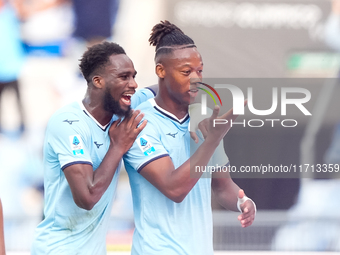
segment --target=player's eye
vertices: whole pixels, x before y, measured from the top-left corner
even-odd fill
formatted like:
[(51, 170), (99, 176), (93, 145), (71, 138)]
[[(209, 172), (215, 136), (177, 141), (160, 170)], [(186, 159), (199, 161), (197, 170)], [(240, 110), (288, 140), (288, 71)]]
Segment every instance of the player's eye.
[(185, 75), (190, 75), (191, 71), (192, 70), (185, 70), (181, 72)]

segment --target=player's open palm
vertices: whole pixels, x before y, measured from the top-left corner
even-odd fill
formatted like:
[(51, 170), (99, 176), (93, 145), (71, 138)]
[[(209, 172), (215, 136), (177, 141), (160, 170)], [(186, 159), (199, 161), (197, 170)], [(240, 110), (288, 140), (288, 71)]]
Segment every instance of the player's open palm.
[(124, 153), (126, 153), (130, 148), (140, 132), (143, 130), (147, 123), (147, 120), (143, 120), (143, 122), (139, 125), (144, 115), (143, 113), (140, 113), (140, 110), (131, 110), (130, 114), (123, 119), (122, 122), (120, 118), (112, 124), (109, 130), (110, 139), (111, 141), (110, 146), (114, 146)]

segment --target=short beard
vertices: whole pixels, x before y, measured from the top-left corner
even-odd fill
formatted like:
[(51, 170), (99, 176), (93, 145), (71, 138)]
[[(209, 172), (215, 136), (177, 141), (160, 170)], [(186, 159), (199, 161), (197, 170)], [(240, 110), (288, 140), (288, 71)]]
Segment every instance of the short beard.
[(128, 107), (128, 111), (127, 109), (126, 111), (122, 109), (118, 101), (115, 100), (111, 95), (108, 89), (106, 89), (104, 97), (104, 110), (111, 113), (116, 115), (119, 117), (128, 117), (130, 113), (131, 109), (131, 106)]

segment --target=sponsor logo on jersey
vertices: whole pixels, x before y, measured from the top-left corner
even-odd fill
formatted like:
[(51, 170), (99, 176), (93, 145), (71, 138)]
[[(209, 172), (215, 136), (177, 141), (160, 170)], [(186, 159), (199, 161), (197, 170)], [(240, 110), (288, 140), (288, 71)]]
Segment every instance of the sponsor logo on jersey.
[(142, 135), (137, 141), (138, 144), (141, 150), (144, 154), (146, 156), (147, 156), (153, 153), (154, 151), (155, 153), (155, 150), (151, 143), (146, 136), (147, 135)]
[(168, 135), (172, 137), (175, 138), (175, 137), (178, 133), (179, 132), (173, 134), (169, 133), (165, 135)]
[(72, 125), (73, 122), (79, 122), (79, 120), (69, 120), (67, 119), (62, 122), (66, 122), (71, 125)]
[(96, 140), (94, 143), (97, 147), (99, 150), (99, 147), (103, 145), (104, 144), (98, 144)]
[(71, 148), (73, 155), (77, 155), (84, 154), (83, 147), (83, 143), (81, 139), (80, 135), (71, 135), (69, 137)]

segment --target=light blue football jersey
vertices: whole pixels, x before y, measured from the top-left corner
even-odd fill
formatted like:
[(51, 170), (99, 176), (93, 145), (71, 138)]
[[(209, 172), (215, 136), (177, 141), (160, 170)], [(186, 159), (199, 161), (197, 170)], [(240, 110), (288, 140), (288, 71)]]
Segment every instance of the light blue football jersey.
[[(120, 163), (110, 185), (92, 210), (87, 211), (78, 207), (73, 200), (71, 190), (63, 172), (66, 167), (75, 164), (86, 164), (93, 165), (94, 172), (102, 161), (109, 147), (110, 141), (108, 133), (110, 124), (103, 126), (94, 119), (81, 102), (75, 102), (58, 110), (50, 119), (47, 126), (44, 144), (44, 220), (36, 227), (35, 237), (31, 251), (31, 255), (49, 254), (62, 255), (66, 254), (73, 255), (77, 254), (86, 255), (99, 255), (106, 254), (106, 237), (111, 209), (116, 189), (120, 167)], [(132, 107), (136, 107), (138, 103), (154, 96), (149, 89), (141, 89), (136, 92), (132, 99)], [(118, 118), (114, 116), (113, 120)]]
[[(213, 254), (212, 235), (211, 185), (211, 178), (201, 178), (181, 203), (175, 203), (164, 195), (139, 173), (149, 163), (162, 157), (170, 156), (176, 169), (189, 159), (191, 151), (195, 151), (204, 140), (200, 134), (200, 144), (195, 144), (192, 140), (188, 129), (189, 115), (180, 120), (174, 115), (159, 107), (153, 98), (137, 107), (145, 114), (144, 118), (149, 121), (133, 145), (123, 158), (126, 170), (129, 176), (133, 199), (134, 217), (136, 226), (133, 238), (132, 255), (143, 254), (151, 255), (156, 254), (176, 255), (181, 254), (194, 255), (206, 255)], [(228, 164), (229, 161), (223, 150), (222, 156), (217, 157), (213, 156), (209, 164), (217, 164), (221, 166)]]

